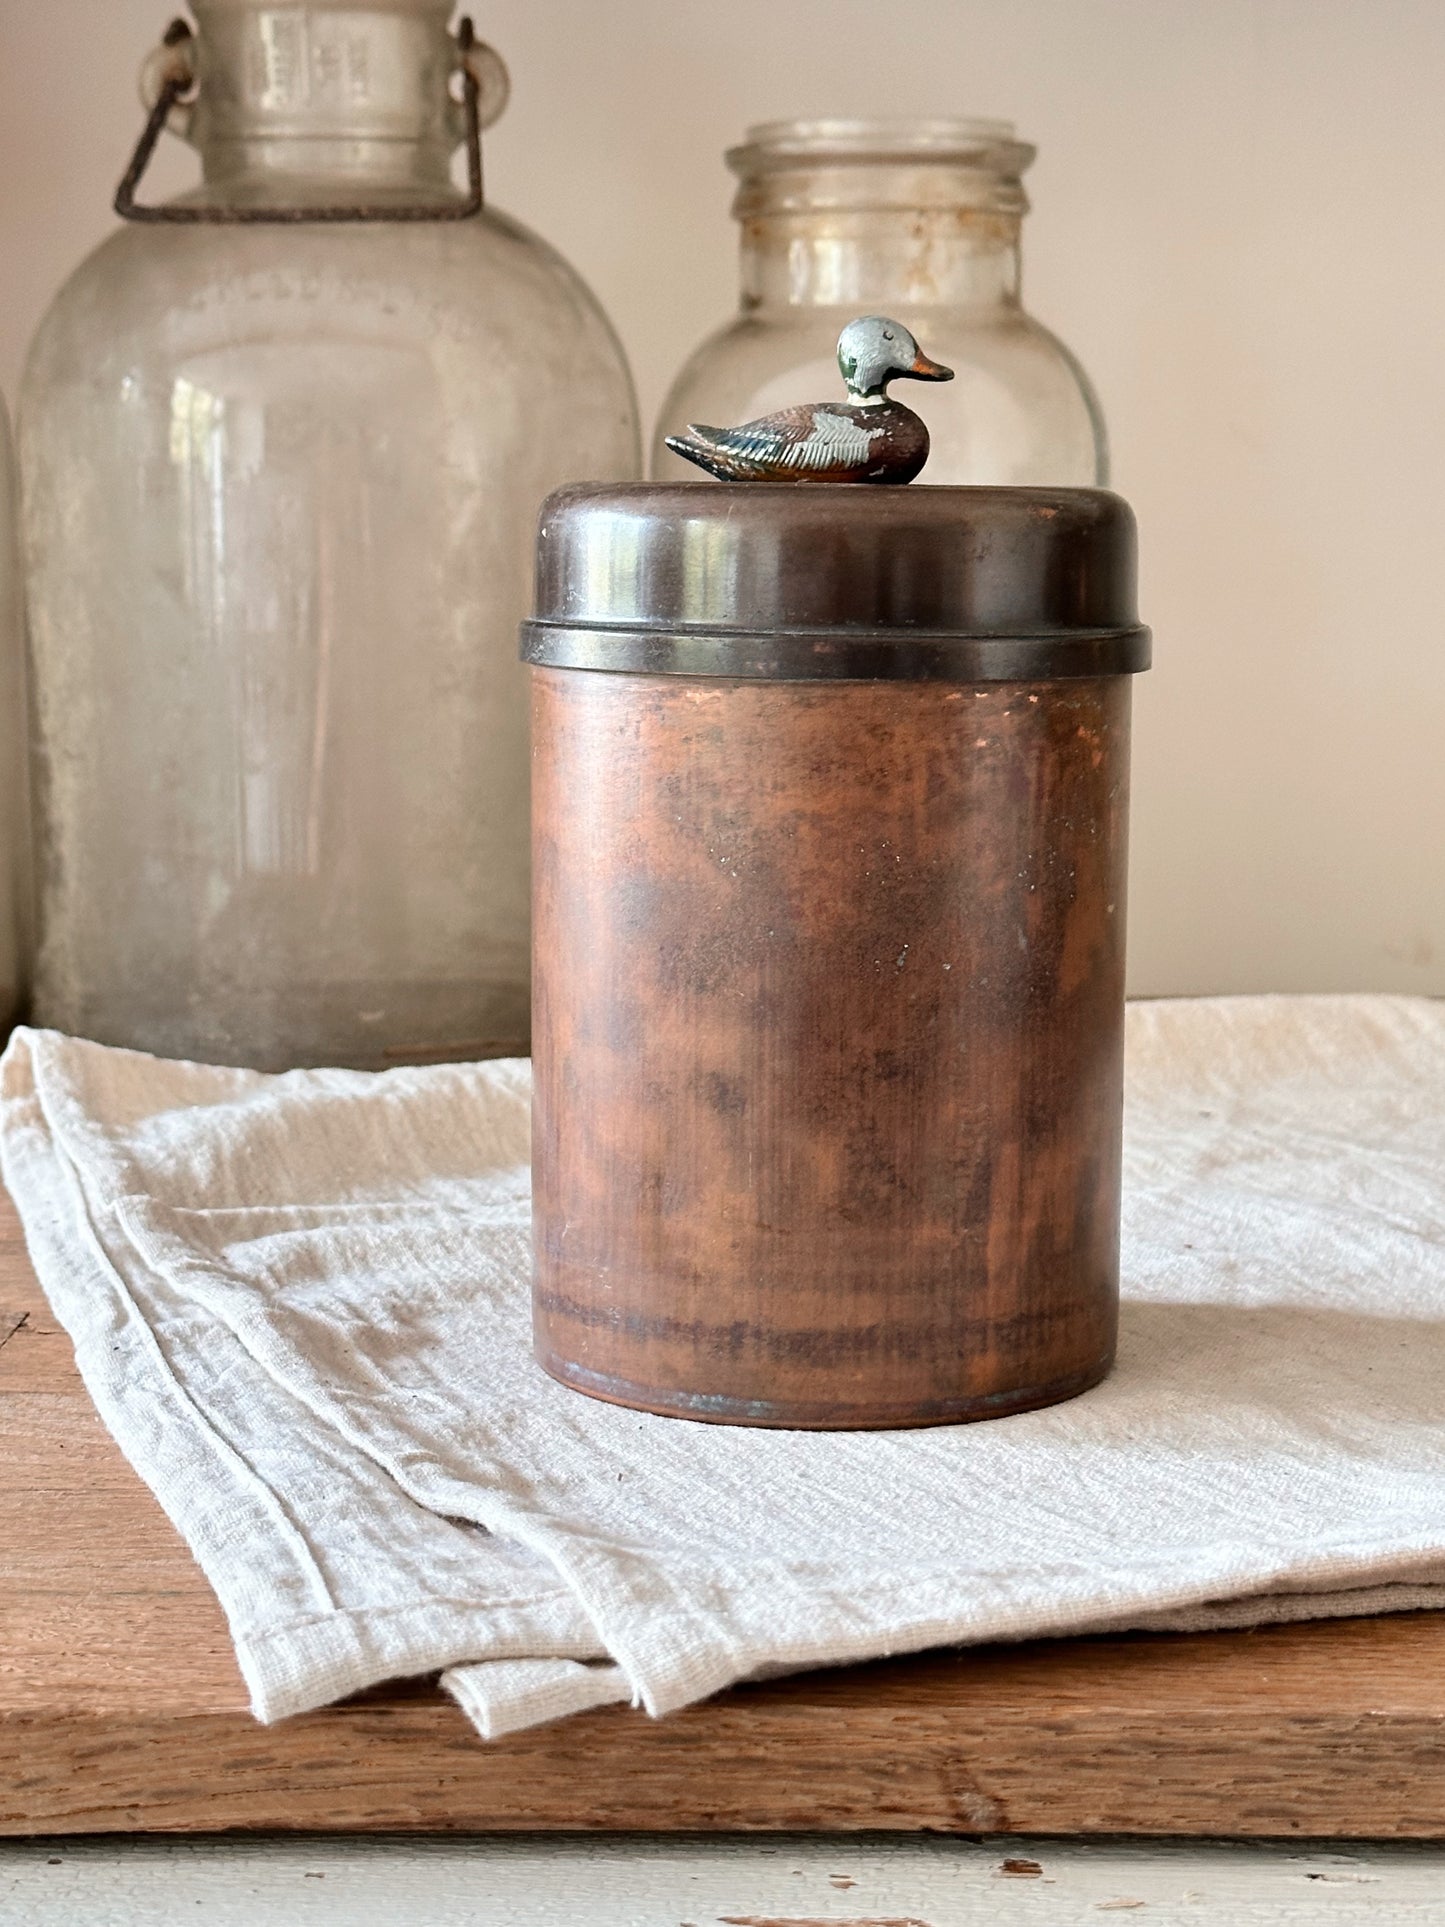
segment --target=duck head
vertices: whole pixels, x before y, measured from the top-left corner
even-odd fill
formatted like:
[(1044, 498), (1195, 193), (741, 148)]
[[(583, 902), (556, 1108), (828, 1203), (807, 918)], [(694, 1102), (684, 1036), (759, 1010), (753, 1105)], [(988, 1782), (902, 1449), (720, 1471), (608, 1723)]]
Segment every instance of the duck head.
[(855, 319), (844, 328), (838, 340), (838, 363), (851, 398), (858, 401), (883, 400), (890, 380), (905, 377), (934, 381), (952, 380), (954, 371), (924, 356), (912, 334), (900, 323), (887, 317), (869, 316)]

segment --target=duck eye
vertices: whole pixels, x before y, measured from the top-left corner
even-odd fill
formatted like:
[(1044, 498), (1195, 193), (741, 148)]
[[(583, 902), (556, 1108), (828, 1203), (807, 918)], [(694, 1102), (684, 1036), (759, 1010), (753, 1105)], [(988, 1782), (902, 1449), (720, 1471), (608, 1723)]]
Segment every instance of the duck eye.
[(886, 340), (891, 341), (895, 338), (891, 330), (883, 330), (883, 338)]

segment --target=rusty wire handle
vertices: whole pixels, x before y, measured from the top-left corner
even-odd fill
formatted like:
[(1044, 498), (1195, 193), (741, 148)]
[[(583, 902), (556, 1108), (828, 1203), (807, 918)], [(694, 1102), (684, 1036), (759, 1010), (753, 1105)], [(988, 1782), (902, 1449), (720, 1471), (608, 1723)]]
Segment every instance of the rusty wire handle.
[[(484, 204), (481, 138), (481, 87), (468, 58), (477, 43), (472, 18), (464, 17), (459, 24), (456, 38), (461, 60), (468, 180), (467, 198), (457, 203), (274, 208), (176, 204), (142, 205), (134, 199), (172, 110), (184, 100), (196, 84), (188, 65), (179, 65), (163, 83), (144, 130), (114, 198), (114, 210), (124, 220), (156, 224), (282, 224), (459, 221), (479, 216)], [(193, 38), (189, 23), (177, 18), (163, 36), (163, 47), (179, 50)]]

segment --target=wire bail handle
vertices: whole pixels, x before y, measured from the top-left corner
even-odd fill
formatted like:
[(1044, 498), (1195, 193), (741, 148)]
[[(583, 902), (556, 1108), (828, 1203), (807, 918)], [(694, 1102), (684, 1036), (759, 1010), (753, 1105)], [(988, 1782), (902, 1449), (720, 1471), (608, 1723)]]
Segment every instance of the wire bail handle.
[(359, 204), (289, 208), (173, 204), (143, 205), (135, 198), (162, 134), (168, 128), (184, 139), (189, 136), (197, 90), (193, 30), (185, 19), (174, 19), (141, 70), (141, 97), (150, 110), (145, 128), (114, 197), (114, 211), (124, 220), (157, 224), (274, 224), (457, 221), (479, 216), (484, 206), (481, 135), (504, 111), (511, 87), (500, 55), (476, 37), (473, 21), (468, 15), (460, 20), (456, 33), (456, 72), (461, 80), (460, 120), (467, 161), (468, 190), (465, 199), (455, 203)]

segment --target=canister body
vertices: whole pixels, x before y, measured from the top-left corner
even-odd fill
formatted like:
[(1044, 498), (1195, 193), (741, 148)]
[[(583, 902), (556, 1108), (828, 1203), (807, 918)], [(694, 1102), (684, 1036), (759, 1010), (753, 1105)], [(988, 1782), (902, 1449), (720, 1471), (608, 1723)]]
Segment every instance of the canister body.
[(1019, 681), (724, 679), (538, 667), (533, 672), (536, 1351), (548, 1372), (587, 1393), (681, 1417), (774, 1426), (887, 1427), (987, 1417), (1057, 1401), (1098, 1382), (1113, 1359), (1118, 1289), (1129, 675)]

